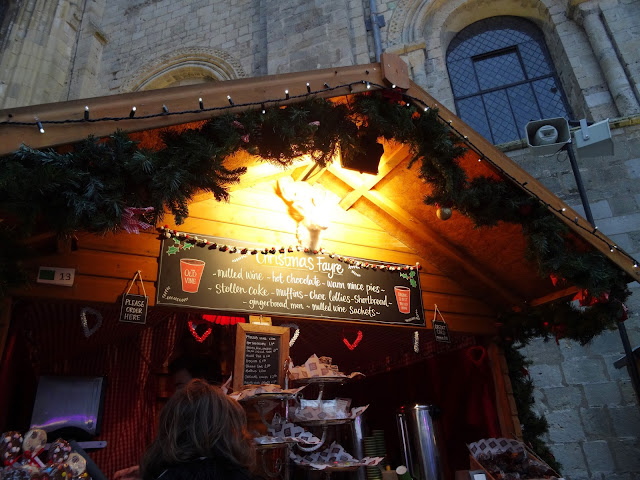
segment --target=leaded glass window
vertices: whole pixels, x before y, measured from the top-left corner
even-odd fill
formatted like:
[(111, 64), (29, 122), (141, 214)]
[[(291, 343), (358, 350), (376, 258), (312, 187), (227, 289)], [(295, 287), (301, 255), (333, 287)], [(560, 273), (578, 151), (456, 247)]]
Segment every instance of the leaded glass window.
[(562, 117), (569, 119), (569, 110), (541, 31), (530, 21), (518, 17), (503, 16), (489, 18), (472, 24), (461, 31), (450, 44), (447, 53), (447, 65), (457, 111), (461, 119), (494, 144), (504, 143), (525, 137), (525, 126), (529, 121), (543, 118)]

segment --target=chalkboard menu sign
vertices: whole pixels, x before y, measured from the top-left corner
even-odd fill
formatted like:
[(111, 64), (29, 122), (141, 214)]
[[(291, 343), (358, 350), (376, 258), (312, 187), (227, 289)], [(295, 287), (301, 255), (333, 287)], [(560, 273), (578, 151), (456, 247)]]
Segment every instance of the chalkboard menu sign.
[[(425, 326), (423, 306), (418, 272), (395, 264), (386, 264), (390, 269), (372, 269), (369, 264), (380, 263), (359, 259), (360, 265), (347, 263), (333, 256), (286, 249), (263, 251), (264, 247), (238, 241), (198, 235), (199, 245), (191, 239), (196, 236), (190, 233), (189, 238), (174, 237), (162, 240), (156, 304), (258, 314), (331, 319), (415, 326)], [(205, 238), (210, 244), (203, 245)]]
[(233, 388), (238, 391), (244, 385), (276, 384), (283, 386), (284, 374), (284, 361), (289, 355), (289, 328), (250, 324), (237, 324)]

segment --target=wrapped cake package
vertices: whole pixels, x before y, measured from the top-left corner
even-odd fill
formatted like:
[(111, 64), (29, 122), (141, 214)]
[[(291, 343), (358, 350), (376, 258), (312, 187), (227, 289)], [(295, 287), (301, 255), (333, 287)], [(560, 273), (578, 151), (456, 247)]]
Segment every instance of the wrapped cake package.
[(365, 376), (359, 372), (354, 372), (348, 375), (339, 371), (338, 365), (333, 365), (331, 357), (322, 356), (321, 358), (314, 354), (301, 366), (291, 366), (290, 365), (288, 375), (293, 380), (318, 377), (341, 377), (349, 379)]
[(545, 479), (552, 480), (563, 480), (555, 471), (529, 451), (523, 443), (513, 439), (503, 438), (491, 438), (479, 440), (468, 445), (471, 467), (484, 470), (489, 480), (541, 480)]
[(283, 389), (278, 385), (270, 384), (256, 386), (256, 385), (249, 386), (239, 391), (230, 394), (229, 397), (239, 401), (243, 401), (253, 397), (262, 396), (275, 395), (280, 394), (293, 396), (300, 392), (305, 386), (293, 389)]
[(322, 441), (310, 432), (307, 431), (302, 427), (290, 422), (278, 422), (276, 421), (267, 427), (268, 436), (280, 439), (280, 441), (293, 441), (297, 443), (314, 444), (316, 445)]
[(355, 458), (350, 454), (339, 444), (334, 441), (329, 447), (323, 450), (311, 453), (301, 456), (291, 451), (290, 457), (297, 465), (305, 465), (318, 470), (323, 470), (327, 468), (337, 468), (367, 466), (374, 466), (379, 464), (384, 459), (381, 457), (366, 457), (360, 460)]
[(363, 413), (368, 407), (368, 405), (348, 410), (350, 399), (337, 399), (333, 400), (317, 400), (301, 401), (301, 406), (296, 409), (293, 414), (293, 420), (296, 421), (337, 420), (344, 419), (354, 419)]

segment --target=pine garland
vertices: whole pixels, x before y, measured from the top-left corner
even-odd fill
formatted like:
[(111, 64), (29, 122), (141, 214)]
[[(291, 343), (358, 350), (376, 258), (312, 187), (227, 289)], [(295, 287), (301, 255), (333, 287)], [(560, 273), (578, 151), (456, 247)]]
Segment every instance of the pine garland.
[(545, 418), (538, 415), (532, 409), (535, 402), (533, 395), (534, 386), (526, 368), (532, 363), (526, 360), (518, 348), (508, 344), (504, 349), (505, 357), (507, 361), (513, 393), (519, 418), (523, 426), (522, 430), (524, 442), (543, 460), (559, 474), (562, 466), (555, 458), (541, 437), (548, 432), (548, 424)]
[(67, 234), (77, 231), (96, 233), (114, 232), (121, 229), (127, 209), (153, 207), (141, 214), (145, 222), (157, 225), (167, 208), (179, 225), (188, 215), (188, 203), (197, 191), (209, 191), (220, 201), (229, 200), (229, 186), (238, 181), (246, 169), (229, 170), (224, 165), (225, 159), (242, 150), (275, 164), (287, 166), (302, 154), (309, 154), (318, 165), (327, 166), (339, 148), (343, 156), (363, 152), (368, 141), (380, 137), (409, 145), (411, 157), (410, 166), (419, 163), (419, 177), (430, 184), (431, 190), (424, 200), (429, 205), (446, 205), (469, 217), (478, 228), (491, 228), (503, 222), (520, 224), (527, 243), (527, 256), (536, 262), (543, 277), (552, 275), (584, 290), (587, 295), (602, 301), (586, 308), (577, 308), (565, 302), (519, 312), (505, 313), (501, 319), (503, 337), (523, 342), (534, 336), (571, 338), (584, 343), (625, 316), (623, 303), (628, 295), (627, 275), (600, 253), (584, 247), (562, 222), (543, 205), (509, 182), (492, 177), (479, 176), (470, 180), (458, 161), (468, 149), (462, 138), (440, 119), (436, 109), (420, 110), (395, 90), (353, 95), (349, 104), (339, 104), (315, 98), (293, 105), (252, 110), (215, 117), (199, 127), (178, 132), (168, 130), (162, 136), (162, 147), (157, 150), (144, 149), (124, 133), (118, 132), (103, 140), (91, 137), (64, 153), (53, 150), (36, 150), (24, 146), (14, 153), (0, 159), (0, 210), (18, 218), (23, 232), (30, 233), (36, 226)]

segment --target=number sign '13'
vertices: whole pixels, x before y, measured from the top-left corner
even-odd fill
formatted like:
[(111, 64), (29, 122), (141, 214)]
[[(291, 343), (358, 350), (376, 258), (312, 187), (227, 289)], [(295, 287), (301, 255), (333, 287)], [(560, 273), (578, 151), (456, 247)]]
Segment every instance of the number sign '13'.
[(48, 267), (40, 266), (36, 283), (41, 283), (68, 286), (73, 286), (75, 275), (75, 269), (71, 268)]

